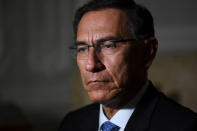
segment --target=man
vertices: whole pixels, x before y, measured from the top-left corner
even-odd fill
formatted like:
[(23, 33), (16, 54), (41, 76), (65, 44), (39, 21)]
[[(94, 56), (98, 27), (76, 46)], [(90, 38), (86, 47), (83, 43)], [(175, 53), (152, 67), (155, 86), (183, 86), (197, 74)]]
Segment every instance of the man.
[(175, 103), (162, 94), (157, 91), (148, 79), (147, 72), (155, 56), (157, 49), (157, 40), (154, 34), (153, 20), (151, 15), (147, 9), (137, 4), (131, 0), (93, 0), (77, 10), (74, 21), (75, 45), (72, 49), (77, 49), (77, 62), (81, 75), (83, 85), (89, 96), (90, 100), (94, 102), (94, 103), (76, 111), (69, 113), (65, 118), (60, 127), (59, 131), (141, 131), (197, 131), (197, 115), (190, 110)]

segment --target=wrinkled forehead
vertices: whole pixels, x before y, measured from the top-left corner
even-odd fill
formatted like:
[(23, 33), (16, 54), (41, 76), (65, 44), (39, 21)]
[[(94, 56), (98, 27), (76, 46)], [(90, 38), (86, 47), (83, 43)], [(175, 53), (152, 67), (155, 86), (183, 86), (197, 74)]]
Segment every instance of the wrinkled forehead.
[(128, 35), (128, 22), (126, 13), (119, 9), (109, 8), (108, 9), (104, 9), (97, 11), (90, 11), (84, 14), (84, 15), (81, 19), (78, 26), (77, 37), (77, 41), (83, 41), (88, 43), (92, 43), (100, 39), (107, 37), (128, 37), (125, 35)]

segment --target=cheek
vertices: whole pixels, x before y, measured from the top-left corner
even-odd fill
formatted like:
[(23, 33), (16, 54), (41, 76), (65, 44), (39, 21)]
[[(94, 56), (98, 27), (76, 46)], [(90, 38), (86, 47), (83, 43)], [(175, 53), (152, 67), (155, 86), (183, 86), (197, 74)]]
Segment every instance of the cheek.
[(117, 87), (122, 87), (120, 86), (124, 85), (128, 78), (128, 64), (126, 60), (125, 61), (124, 57), (119, 56), (117, 57), (112, 57), (109, 59), (105, 61), (107, 61), (106, 64), (106, 68), (109, 73), (112, 77), (114, 82)]
[(128, 48), (123, 51), (126, 53), (118, 53), (111, 57), (106, 59), (105, 61), (105, 65), (107, 70), (112, 77), (117, 87), (123, 87), (131, 82), (138, 80), (138, 77), (141, 76), (142, 73), (140, 72), (143, 72), (143, 58), (141, 53), (138, 54), (139, 51), (135, 50), (129, 50), (129, 48)]

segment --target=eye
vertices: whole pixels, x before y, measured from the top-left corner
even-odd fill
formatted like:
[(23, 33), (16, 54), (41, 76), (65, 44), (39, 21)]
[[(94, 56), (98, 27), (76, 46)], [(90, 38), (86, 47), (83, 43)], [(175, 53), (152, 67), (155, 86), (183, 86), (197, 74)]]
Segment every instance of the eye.
[(110, 41), (105, 41), (104, 43), (103, 41), (102, 48), (104, 48), (108, 49), (115, 48), (116, 47), (114, 42)]
[(86, 52), (88, 49), (88, 47), (84, 46), (78, 46), (77, 49), (78, 54), (79, 53)]

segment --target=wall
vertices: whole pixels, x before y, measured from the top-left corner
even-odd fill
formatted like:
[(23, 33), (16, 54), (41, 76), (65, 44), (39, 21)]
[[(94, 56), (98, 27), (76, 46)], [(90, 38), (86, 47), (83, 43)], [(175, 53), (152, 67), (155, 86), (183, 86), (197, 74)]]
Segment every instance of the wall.
[(26, 128), (36, 131), (46, 130), (48, 131), (56, 129), (66, 112), (71, 108), (70, 93), (70, 78), (69, 74), (73, 73), (73, 67), (70, 62), (71, 62), (67, 48), (72, 42), (72, 9), (72, 1), (58, 0), (46, 0), (42, 1), (38, 0), (1, 0), (0, 3), (0, 68), (0, 88), (1, 116), (0, 120), (2, 124), (0, 127), (5, 128), (10, 126), (20, 128), (17, 130), (28, 129)]

